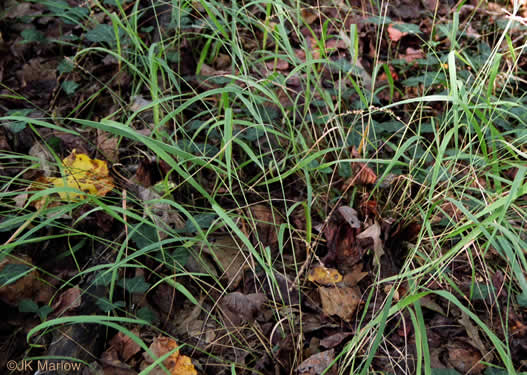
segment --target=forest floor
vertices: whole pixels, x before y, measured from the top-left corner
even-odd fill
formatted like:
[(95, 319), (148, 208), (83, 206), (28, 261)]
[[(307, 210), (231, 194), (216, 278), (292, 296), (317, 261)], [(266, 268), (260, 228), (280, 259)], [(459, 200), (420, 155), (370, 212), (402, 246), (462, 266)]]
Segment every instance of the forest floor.
[(526, 0), (480, 1), (397, 0), (243, 1), (4, 0), (0, 20), (0, 373), (165, 374), (485, 374), (527, 373), (527, 56), (527, 4)]

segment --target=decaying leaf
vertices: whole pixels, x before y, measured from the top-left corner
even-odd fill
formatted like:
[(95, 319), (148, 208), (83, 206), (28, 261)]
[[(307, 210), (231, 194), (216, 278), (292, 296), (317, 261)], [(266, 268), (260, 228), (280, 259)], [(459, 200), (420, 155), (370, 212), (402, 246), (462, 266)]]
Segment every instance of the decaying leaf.
[(308, 280), (312, 282), (326, 286), (334, 285), (339, 282), (343, 279), (342, 275), (335, 269), (331, 268), (327, 268), (321, 265), (317, 265), (312, 268), (308, 276)]
[(326, 315), (337, 315), (347, 322), (351, 321), (353, 315), (361, 300), (359, 291), (357, 287), (349, 288), (351, 287), (336, 287), (332, 288), (324, 287), (319, 287), (319, 291), (323, 310)]
[[(84, 199), (86, 193), (99, 196), (104, 196), (114, 188), (113, 180), (110, 176), (106, 162), (96, 159), (92, 160), (88, 155), (82, 154), (77, 154), (75, 149), (70, 155), (63, 160), (64, 174), (62, 177), (43, 177), (36, 181), (40, 184), (51, 185), (58, 188), (63, 187), (75, 188), (81, 192), (58, 192), (62, 201), (74, 201)], [(36, 206), (43, 205), (43, 200), (36, 201)]]
[[(346, 189), (352, 186), (359, 185), (366, 185), (373, 184), (377, 181), (377, 176), (373, 170), (364, 163), (360, 162), (352, 162), (352, 169), (354, 174), (355, 175), (346, 180), (344, 184)], [(354, 147), (352, 150), (352, 156), (355, 158), (360, 158), (360, 155)]]
[[(300, 375), (317, 375), (322, 373), (330, 366), (334, 359), (334, 349), (329, 350), (315, 354), (311, 356), (305, 360), (298, 366), (297, 370)], [(331, 369), (324, 373), (330, 375), (336, 373), (336, 367), (332, 367)]]
[(81, 304), (81, 292), (80, 287), (76, 286), (66, 290), (60, 295), (55, 303), (53, 303), (52, 307), (54, 311), (54, 316), (61, 316), (68, 311), (77, 309)]
[[(172, 375), (196, 375), (198, 374), (190, 358), (187, 356), (180, 354), (178, 349), (178, 344), (173, 340), (167, 337), (161, 336), (157, 336), (153, 341), (149, 348), (153, 355), (154, 355), (158, 358), (163, 356), (170, 352), (172, 352), (163, 362), (163, 364)], [(145, 359), (141, 367), (144, 369), (156, 360), (147, 353), (142, 353)], [(149, 372), (149, 374), (157, 375), (166, 374), (166, 372), (158, 365), (154, 370)]]

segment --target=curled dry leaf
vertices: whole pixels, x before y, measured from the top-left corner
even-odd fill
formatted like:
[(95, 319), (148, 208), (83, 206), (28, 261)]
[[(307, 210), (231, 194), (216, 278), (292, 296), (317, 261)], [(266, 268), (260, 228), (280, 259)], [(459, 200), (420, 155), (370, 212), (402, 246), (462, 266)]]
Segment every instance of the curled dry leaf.
[[(365, 185), (374, 184), (377, 180), (377, 176), (373, 170), (364, 163), (360, 162), (352, 162), (352, 169), (354, 174), (355, 175), (346, 180), (345, 185), (346, 190), (350, 187), (357, 185)], [(360, 158), (360, 155), (354, 147), (352, 150), (352, 156), (355, 158)]]
[[(141, 366), (143, 369), (147, 367), (151, 364), (158, 358), (163, 356), (170, 352), (172, 352), (163, 362), (163, 364), (172, 375), (196, 375), (198, 374), (190, 358), (179, 353), (178, 346), (176, 342), (168, 337), (158, 336), (153, 341), (149, 348), (152, 353), (156, 358), (152, 358), (148, 353), (142, 353), (145, 359)], [(159, 375), (167, 373), (163, 369), (158, 366), (153, 370), (148, 373), (150, 374)]]
[(343, 277), (336, 269), (331, 268), (327, 268), (321, 265), (317, 265), (312, 268), (308, 276), (308, 280), (315, 283), (327, 286), (335, 285), (335, 283), (342, 281)]
[(362, 232), (358, 236), (357, 234), (357, 239), (361, 239), (370, 238), (373, 240), (374, 245), (374, 263), (378, 265), (381, 257), (384, 253), (382, 241), (380, 237), (381, 233), (381, 229), (379, 224), (376, 221), (375, 223)]
[(351, 287), (334, 287), (336, 288), (319, 287), (319, 291), (323, 310), (326, 315), (337, 315), (347, 322), (351, 321), (353, 315), (361, 300), (359, 291), (357, 287), (349, 288)]

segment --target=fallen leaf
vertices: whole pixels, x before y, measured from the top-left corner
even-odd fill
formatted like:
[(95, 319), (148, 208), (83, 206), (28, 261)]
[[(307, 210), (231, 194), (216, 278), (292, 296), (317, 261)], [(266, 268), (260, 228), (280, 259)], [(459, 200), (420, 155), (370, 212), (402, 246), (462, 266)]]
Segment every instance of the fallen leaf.
[(320, 345), (326, 349), (333, 348), (339, 345), (344, 340), (348, 337), (352, 335), (352, 333), (350, 332), (340, 332), (330, 336), (323, 338), (325, 339), (320, 340)]
[(354, 209), (348, 206), (342, 206), (337, 209), (337, 210), (351, 227), (356, 229), (360, 228), (360, 221), (358, 217), (358, 212)]
[[(63, 160), (64, 173), (64, 177), (42, 177), (37, 181), (39, 184), (52, 185), (57, 188), (66, 187), (77, 189), (82, 192), (66, 192), (62, 191), (58, 193), (62, 201), (75, 201), (80, 199), (84, 199), (86, 193), (99, 196), (104, 196), (114, 188), (113, 180), (109, 175), (107, 164), (103, 161), (98, 159), (92, 160), (88, 155), (82, 154), (77, 154), (74, 149), (71, 154)], [(35, 205), (39, 207), (45, 202), (45, 197), (40, 200), (35, 202)]]
[(380, 237), (381, 233), (381, 229), (379, 224), (375, 221), (373, 225), (372, 225), (362, 232), (357, 235), (357, 239), (361, 239), (370, 238), (373, 240), (374, 245), (374, 263), (378, 265), (381, 257), (384, 253), (382, 241)]
[(239, 292), (234, 292), (223, 297), (220, 303), (221, 309), (228, 325), (231, 326), (238, 327), (243, 324), (253, 321), (260, 310), (263, 304), (266, 300), (266, 295), (259, 293), (254, 293), (246, 295)]
[(387, 29), (388, 34), (391, 41), (396, 42), (398, 42), (400, 39), (408, 34), (407, 32), (403, 32), (396, 28), (395, 28), (393, 24), (390, 24)]
[[(318, 375), (322, 373), (330, 366), (334, 359), (334, 349), (329, 350), (315, 354), (305, 360), (298, 366), (297, 371), (300, 375)], [(325, 372), (325, 374), (331, 375), (336, 373), (336, 368), (334, 365), (330, 370)]]
[(481, 354), (475, 349), (468, 344), (456, 342), (448, 346), (448, 360), (449, 364), (459, 371), (464, 374), (468, 373), (475, 374), (480, 374), (484, 370), (486, 366), (480, 362), (482, 358)]
[(228, 282), (228, 288), (231, 290), (235, 289), (239, 284), (243, 276), (244, 271), (248, 266), (243, 254), (243, 250), (231, 236), (227, 235), (219, 235), (208, 239), (207, 243), (203, 242), (198, 252), (201, 251), (211, 255), (216, 263), (220, 266), (223, 271), (223, 276), (227, 278)]
[[(119, 357), (124, 361), (128, 361), (141, 350), (141, 347), (130, 337), (119, 331), (112, 339), (110, 342), (110, 346), (107, 352), (115, 350)], [(135, 327), (132, 331), (135, 335), (139, 335), (139, 331)]]
[[(352, 162), (351, 164), (354, 175), (346, 180), (344, 185), (347, 190), (350, 187), (357, 185), (366, 185), (373, 184), (377, 181), (377, 176), (373, 170), (364, 163), (360, 162)], [(352, 149), (352, 156), (355, 158), (360, 158), (360, 155), (354, 146)]]
[(114, 136), (107, 132), (97, 129), (97, 137), (96, 142), (97, 148), (104, 156), (108, 160), (113, 163), (117, 163), (119, 154), (118, 145), (118, 138)]
[(281, 218), (277, 215), (272, 212), (271, 208), (264, 205), (259, 204), (251, 206), (251, 212), (255, 222), (256, 222), (256, 228), (258, 235), (258, 242), (262, 243), (263, 246), (269, 246), (272, 248), (278, 245), (278, 241), (277, 232), (277, 228), (282, 222)]
[(479, 334), (479, 330), (477, 326), (473, 323), (466, 313), (462, 312), (461, 317), (458, 321), (465, 329), (470, 340), (470, 341), (482, 354), (485, 353), (485, 362), (492, 362), (494, 356), (492, 350), (488, 349), (486, 345), (483, 342)]
[[(173, 340), (167, 337), (161, 336), (157, 336), (153, 341), (149, 348), (153, 355), (158, 358), (163, 356), (170, 352), (172, 352), (163, 362), (163, 364), (167, 369), (171, 375), (196, 375), (198, 374), (189, 357), (181, 354), (179, 352), (177, 343)], [(143, 355), (145, 359), (141, 366), (143, 369), (147, 367), (155, 361), (146, 351)], [(156, 375), (167, 374), (164, 370), (158, 366), (153, 370), (148, 373), (151, 375)]]
[(352, 287), (358, 284), (362, 279), (368, 275), (368, 272), (362, 272), (363, 264), (361, 263), (357, 263), (359, 264), (354, 265), (351, 271), (345, 274), (342, 280), (345, 286)]
[(409, 46), (406, 50), (404, 55), (400, 55), (400, 58), (404, 59), (407, 63), (410, 63), (418, 59), (422, 59), (426, 56), (422, 50), (417, 50), (410, 47)]
[(286, 60), (282, 59), (274, 59), (266, 62), (266, 67), (270, 70), (274, 70), (274, 69), (282, 71), (290, 69), (289, 68), (289, 64)]
[(327, 268), (321, 265), (317, 265), (312, 268), (308, 276), (308, 280), (315, 283), (327, 286), (335, 285), (335, 283), (342, 281), (343, 277), (336, 269), (331, 268)]
[(349, 288), (351, 287), (334, 287), (336, 288), (319, 287), (319, 291), (323, 310), (326, 315), (337, 315), (347, 322), (350, 322), (357, 307), (361, 301), (359, 292), (357, 287)]
[[(31, 258), (24, 256), (20, 256), (14, 257), (8, 254), (0, 263), (0, 300), (12, 306), (16, 306), (20, 300), (27, 298), (31, 299), (38, 291), (41, 286), (38, 273), (35, 269), (31, 270), (33, 267)], [(16, 279), (16, 281), (6, 284), (10, 281)], [(23, 274), (25, 275), (17, 279), (18, 276)]]
[(70, 310), (74, 310), (80, 306), (82, 301), (81, 296), (81, 290), (77, 285), (76, 287), (70, 288), (66, 290), (59, 296), (57, 300), (52, 306), (55, 316), (61, 316), (66, 312)]

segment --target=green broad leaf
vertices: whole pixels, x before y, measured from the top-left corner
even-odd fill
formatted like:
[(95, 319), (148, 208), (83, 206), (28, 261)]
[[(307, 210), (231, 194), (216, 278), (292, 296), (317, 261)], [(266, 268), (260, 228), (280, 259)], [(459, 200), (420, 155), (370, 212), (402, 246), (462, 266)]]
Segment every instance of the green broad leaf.
[(19, 311), (23, 313), (36, 313), (39, 311), (39, 307), (36, 302), (30, 299), (23, 299), (19, 302), (18, 307)]
[(472, 298), (474, 300), (484, 300), (488, 298), (490, 297), (488, 296), (494, 296), (496, 295), (496, 291), (493, 285), (489, 285), (485, 283), (476, 283), (474, 286)]
[(505, 369), (498, 368), (492, 367), (487, 367), (483, 373), (485, 374), (483, 375), (508, 375), (508, 371)]
[(143, 307), (137, 311), (136, 314), (137, 318), (144, 320), (152, 324), (155, 323), (159, 321), (159, 319), (156, 313), (152, 310), (147, 307)]
[(79, 84), (73, 81), (71, 81), (67, 80), (69, 81), (64, 81), (61, 85), (62, 89), (66, 92), (67, 95), (70, 95), (74, 93), (79, 86)]
[(431, 374), (434, 375), (461, 375), (458, 371), (454, 369), (438, 368), (432, 368), (431, 370)]
[(389, 17), (372, 16), (370, 17), (369, 17), (365, 20), (362, 21), (362, 23), (368, 23), (377, 25), (381, 25), (393, 23), (392, 19)]
[[(91, 30), (87, 32), (85, 36), (88, 41), (96, 43), (105, 43), (112, 47), (117, 46), (117, 41), (115, 37), (114, 29), (112, 25), (104, 24), (99, 24)], [(119, 38), (121, 41), (124, 37), (124, 32), (119, 28)]]
[(133, 232), (131, 236), (131, 240), (135, 243), (138, 249), (141, 249), (148, 246), (158, 242), (159, 241), (158, 234), (156, 228), (151, 225), (141, 223), (136, 225)]
[(49, 305), (43, 305), (38, 309), (37, 314), (42, 321), (46, 319), (47, 317), (53, 310)]
[(517, 303), (522, 307), (526, 308), (527, 306), (527, 292), (525, 291), (524, 291), (519, 295), (517, 297)]
[(136, 276), (138, 277), (130, 278), (126, 278), (119, 281), (118, 284), (121, 288), (122, 287), (130, 293), (135, 293), (142, 294), (146, 292), (149, 288), (150, 284), (146, 282), (142, 276)]
[(393, 27), (398, 30), (404, 33), (414, 34), (418, 34), (421, 33), (421, 32), (418, 25), (407, 23), (395, 23), (397, 24), (393, 24)]
[(0, 286), (2, 287), (13, 283), (24, 276), (32, 270), (29, 266), (22, 264), (8, 264), (4, 266), (0, 272)]
[(73, 71), (74, 69), (74, 65), (67, 59), (63, 59), (59, 65), (58, 64), (57, 70), (59, 73), (60, 74), (69, 73)]
[[(23, 121), (13, 121), (5, 123), (7, 126), (12, 133), (18, 133), (23, 130), (27, 126), (27, 122)], [(14, 109), (12, 110), (8, 110), (7, 113), (8, 116), (29, 116), (32, 111), (34, 110), (30, 109)]]
[(107, 313), (112, 311), (118, 308), (121, 308), (125, 306), (125, 302), (123, 301), (110, 302), (108, 299), (104, 298), (99, 298), (96, 302), (96, 304), (103, 312)]
[(170, 255), (174, 263), (176, 263), (184, 267), (188, 260), (190, 254), (188, 249), (183, 247), (177, 247)]
[(100, 271), (95, 278), (94, 283), (97, 286), (107, 286), (111, 283), (112, 277), (112, 272), (106, 272)]
[(23, 31), (22, 30), (21, 35), (26, 43), (35, 42), (42, 42), (46, 41), (46, 39), (43, 33), (35, 29), (27, 29)]
[[(204, 229), (208, 229), (216, 219), (218, 215), (209, 213), (204, 213), (206, 214), (200, 214), (195, 216), (194, 219), (199, 227), (199, 228)], [(188, 233), (193, 233), (198, 232), (198, 228), (196, 228), (195, 224), (189, 219), (185, 222), (185, 226), (183, 230), (181, 231)]]

